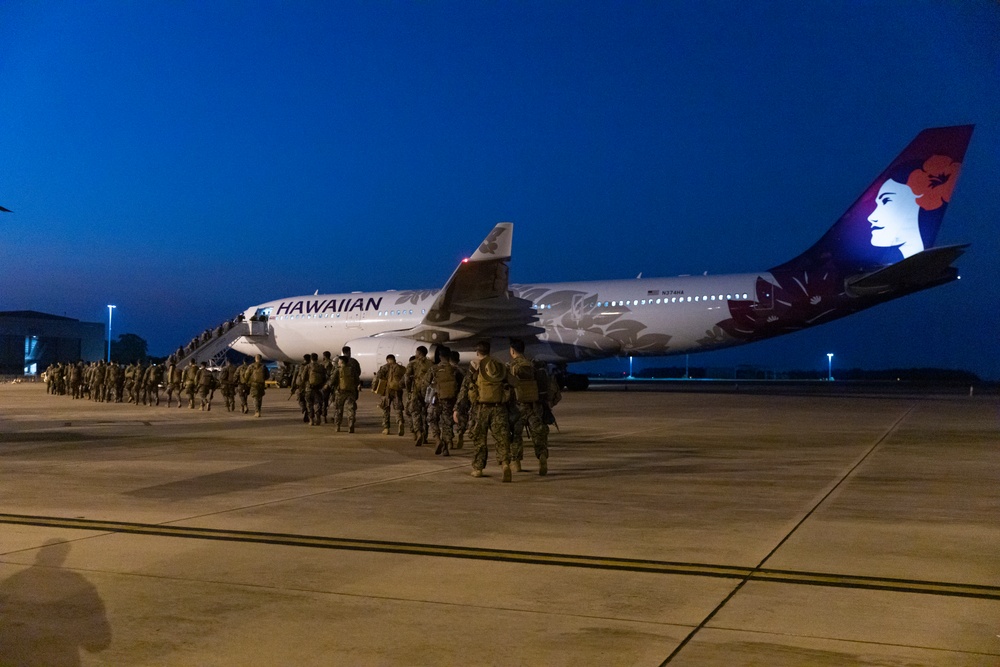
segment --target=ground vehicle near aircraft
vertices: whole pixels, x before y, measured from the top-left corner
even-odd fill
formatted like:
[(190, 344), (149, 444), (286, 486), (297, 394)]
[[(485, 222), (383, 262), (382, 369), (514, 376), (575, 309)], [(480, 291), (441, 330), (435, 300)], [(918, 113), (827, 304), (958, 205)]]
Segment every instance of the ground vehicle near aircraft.
[(659, 356), (707, 351), (760, 340), (819, 325), (905, 295), (956, 280), (958, 272), (952, 265), (968, 245), (933, 246), (953, 191), (972, 131), (972, 125), (923, 130), (816, 243), (794, 259), (763, 271), (740, 274), (538, 284), (508, 284), (513, 223), (498, 223), (470, 258), (462, 261), (441, 289), (298, 296), (266, 302), (245, 310), (246, 328), (233, 331), (231, 346), (238, 351), (280, 361), (298, 361), (304, 354), (350, 346), (366, 377), (371, 377), (388, 353), (405, 362), (419, 345), (446, 344), (469, 360), (476, 340), (522, 338), (531, 357), (557, 365), (616, 356)]

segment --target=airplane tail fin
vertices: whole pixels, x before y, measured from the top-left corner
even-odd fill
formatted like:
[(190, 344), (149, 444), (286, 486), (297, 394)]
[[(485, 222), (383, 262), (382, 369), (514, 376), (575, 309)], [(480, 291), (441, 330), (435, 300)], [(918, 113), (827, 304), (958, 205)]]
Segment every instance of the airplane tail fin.
[(934, 246), (944, 213), (951, 198), (973, 129), (972, 125), (926, 129), (918, 134), (815, 245), (801, 255), (771, 271), (812, 270), (824, 267), (836, 267), (846, 274), (870, 272), (896, 263)]

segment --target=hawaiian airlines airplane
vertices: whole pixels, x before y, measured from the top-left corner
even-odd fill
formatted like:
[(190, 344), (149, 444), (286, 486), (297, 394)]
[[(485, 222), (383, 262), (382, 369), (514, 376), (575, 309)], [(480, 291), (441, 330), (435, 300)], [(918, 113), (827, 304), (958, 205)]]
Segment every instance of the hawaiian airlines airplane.
[(955, 280), (959, 272), (951, 265), (969, 245), (934, 246), (934, 242), (955, 186), (973, 126), (955, 126), (922, 131), (809, 250), (780, 265), (755, 273), (542, 284), (508, 284), (513, 223), (498, 223), (470, 257), (461, 262), (441, 289), (298, 296), (283, 298), (246, 309), (250, 332), (232, 343), (234, 350), (280, 361), (299, 361), (303, 354), (350, 346), (366, 377), (371, 377), (388, 353), (405, 363), (418, 346), (446, 345), (470, 359), (477, 340), (492, 339), (494, 349), (506, 351), (508, 338), (523, 338), (530, 357), (558, 364), (621, 356), (659, 356), (708, 351), (761, 340), (825, 323), (893, 299)]

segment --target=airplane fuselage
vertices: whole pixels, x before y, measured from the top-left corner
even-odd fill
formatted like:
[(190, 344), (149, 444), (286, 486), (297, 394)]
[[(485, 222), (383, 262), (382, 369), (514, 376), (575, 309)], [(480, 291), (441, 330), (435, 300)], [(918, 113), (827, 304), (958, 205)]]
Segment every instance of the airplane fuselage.
[[(771, 306), (758, 300), (757, 287), (759, 280), (774, 281), (768, 272), (740, 274), (558, 283), (514, 284), (509, 287), (514, 298), (530, 301), (540, 333), (528, 343), (530, 357), (549, 362), (566, 363), (620, 356), (659, 356), (708, 351), (747, 342), (728, 333), (718, 325), (731, 318), (730, 303), (750, 303), (757, 309)], [(271, 301), (248, 309), (244, 316), (267, 316), (267, 335), (239, 338), (232, 348), (247, 354), (261, 353), (267, 359), (290, 362), (300, 361), (303, 355), (328, 350), (338, 353), (343, 345), (351, 345), (367, 377), (385, 358), (377, 349), (398, 354), (405, 349), (388, 345), (395, 332), (407, 332), (423, 320), (440, 290), (412, 290), (300, 296)], [(446, 344), (470, 360), (475, 342), (489, 335), (462, 340), (449, 340)], [(364, 349), (365, 338), (376, 343), (372, 350)]]

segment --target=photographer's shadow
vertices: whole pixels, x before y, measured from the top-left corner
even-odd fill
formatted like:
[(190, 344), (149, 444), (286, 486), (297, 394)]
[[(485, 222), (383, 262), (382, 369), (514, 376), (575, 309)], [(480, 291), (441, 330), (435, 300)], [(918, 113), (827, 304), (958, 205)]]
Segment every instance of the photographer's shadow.
[(111, 630), (103, 603), (94, 586), (80, 574), (62, 568), (70, 549), (69, 543), (61, 540), (48, 540), (38, 552), (34, 565), (0, 582), (0, 665), (7, 667), (25, 667), (32, 666), (65, 667), (81, 665), (80, 649), (95, 653), (105, 650), (111, 644)]

